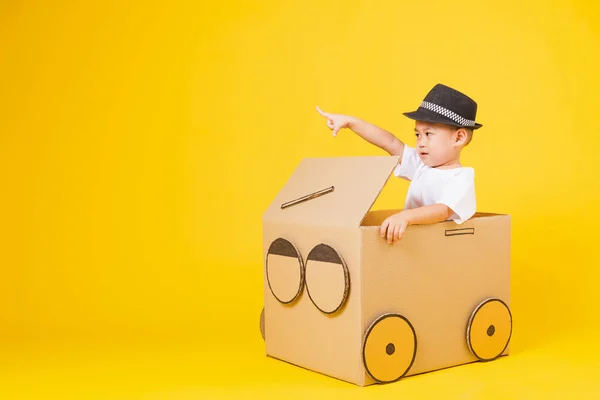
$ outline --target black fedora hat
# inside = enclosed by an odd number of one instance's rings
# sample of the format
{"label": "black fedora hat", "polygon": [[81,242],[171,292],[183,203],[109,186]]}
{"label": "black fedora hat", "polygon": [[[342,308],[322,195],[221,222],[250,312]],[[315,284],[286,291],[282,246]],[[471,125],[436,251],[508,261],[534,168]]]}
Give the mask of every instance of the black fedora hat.
{"label": "black fedora hat", "polygon": [[435,123],[440,123],[460,127],[475,129],[482,127],[482,124],[475,122],[477,108],[477,103],[469,97],[462,93],[443,84],[437,84],[429,92],[416,111],[403,113],[406,117],[417,120]]}

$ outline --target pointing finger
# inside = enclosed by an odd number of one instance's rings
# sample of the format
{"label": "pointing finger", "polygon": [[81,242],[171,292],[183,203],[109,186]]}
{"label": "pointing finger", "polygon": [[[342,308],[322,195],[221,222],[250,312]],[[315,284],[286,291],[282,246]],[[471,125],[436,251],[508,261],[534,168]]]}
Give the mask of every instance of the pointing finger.
{"label": "pointing finger", "polygon": [[327,113],[323,111],[318,107],[320,106],[316,106],[316,110],[324,117],[329,117],[329,113]]}

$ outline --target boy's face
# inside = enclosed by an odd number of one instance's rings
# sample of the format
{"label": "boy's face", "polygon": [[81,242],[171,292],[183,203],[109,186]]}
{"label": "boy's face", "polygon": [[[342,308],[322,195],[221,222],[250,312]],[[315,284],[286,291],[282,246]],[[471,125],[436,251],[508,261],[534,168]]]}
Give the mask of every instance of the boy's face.
{"label": "boy's face", "polygon": [[423,163],[431,167],[435,167],[442,166],[453,161],[458,157],[461,148],[464,143],[456,132],[459,130],[455,127],[443,124],[420,121],[416,121],[415,127],[416,143],[416,148]]}

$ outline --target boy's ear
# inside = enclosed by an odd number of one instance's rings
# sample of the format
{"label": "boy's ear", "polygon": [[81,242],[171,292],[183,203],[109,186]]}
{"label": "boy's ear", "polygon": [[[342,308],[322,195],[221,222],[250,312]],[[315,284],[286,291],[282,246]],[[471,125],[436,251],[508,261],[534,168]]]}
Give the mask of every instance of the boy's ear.
{"label": "boy's ear", "polygon": [[460,128],[456,130],[454,137],[454,144],[458,146],[462,146],[462,145],[466,144],[468,138],[468,134],[466,130],[462,128]]}

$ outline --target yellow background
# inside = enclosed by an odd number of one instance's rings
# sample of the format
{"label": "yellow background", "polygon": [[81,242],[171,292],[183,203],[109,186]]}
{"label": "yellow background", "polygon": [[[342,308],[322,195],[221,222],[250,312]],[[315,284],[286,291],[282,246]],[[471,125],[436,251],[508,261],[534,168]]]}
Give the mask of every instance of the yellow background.
{"label": "yellow background", "polygon": [[[480,398],[595,397],[600,391],[597,381],[599,348],[594,337],[600,323],[598,225],[600,210],[597,157],[600,140],[600,5],[591,1],[423,1],[233,1],[107,2],[3,0],[0,4],[0,267],[0,398],[226,398],[330,396],[336,388],[344,397]],[[512,309],[515,320],[512,356],[492,363],[471,365],[419,376],[392,385],[362,389],[265,357],[257,325],[263,297],[261,215],[302,158],[384,154],[346,130],[334,139],[314,107],[361,117],[389,130],[411,145],[413,123],[400,113],[415,109],[429,89],[440,81],[473,96],[479,104],[478,119],[484,125],[464,153],[462,162],[476,169],[478,209],[513,215]],[[375,207],[401,208],[407,185],[392,179]]]}

